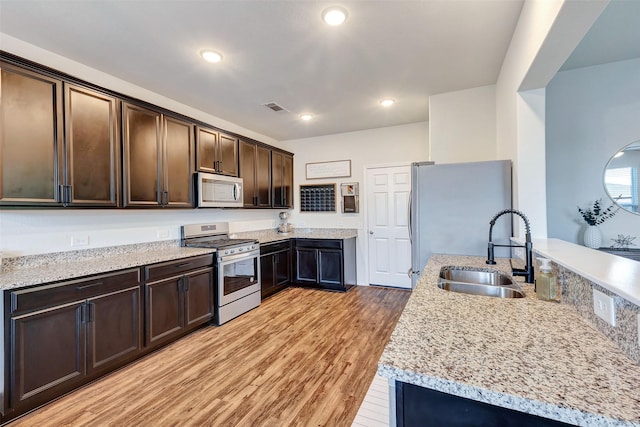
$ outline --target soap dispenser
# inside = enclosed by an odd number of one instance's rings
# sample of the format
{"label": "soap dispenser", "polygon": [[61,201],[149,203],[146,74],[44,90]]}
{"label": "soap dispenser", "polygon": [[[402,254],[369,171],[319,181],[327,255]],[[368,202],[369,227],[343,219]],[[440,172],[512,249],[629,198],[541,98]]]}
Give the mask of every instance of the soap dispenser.
{"label": "soap dispenser", "polygon": [[540,273],[535,279],[536,284],[535,289],[537,298],[546,301],[552,301],[556,300],[556,279],[552,272],[552,270],[549,259],[540,258]]}

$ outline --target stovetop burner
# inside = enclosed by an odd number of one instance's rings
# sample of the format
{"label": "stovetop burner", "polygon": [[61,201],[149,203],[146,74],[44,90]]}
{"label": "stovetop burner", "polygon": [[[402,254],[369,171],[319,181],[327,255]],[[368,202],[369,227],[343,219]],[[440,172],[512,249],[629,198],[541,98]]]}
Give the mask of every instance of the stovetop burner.
{"label": "stovetop burner", "polygon": [[246,239],[233,239],[229,238],[211,239],[206,238],[201,240],[199,239],[192,239],[184,241],[184,246],[189,247],[213,248],[218,249],[245,245],[256,244],[256,240]]}
{"label": "stovetop burner", "polygon": [[209,248],[221,250],[224,249],[225,253],[235,253],[234,248],[239,252],[252,250],[258,248],[258,242],[254,239],[231,239],[228,235],[228,223],[219,223],[195,224],[185,225],[181,227],[181,232],[182,238],[181,245],[187,247]]}

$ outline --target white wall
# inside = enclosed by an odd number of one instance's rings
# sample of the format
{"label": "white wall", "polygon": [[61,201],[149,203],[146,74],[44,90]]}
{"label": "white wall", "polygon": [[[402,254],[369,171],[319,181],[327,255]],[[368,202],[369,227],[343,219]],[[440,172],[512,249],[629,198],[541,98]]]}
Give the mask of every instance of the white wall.
{"label": "white wall", "polygon": [[[412,124],[318,137],[285,141],[286,149],[295,153],[294,170],[294,207],[290,221],[297,227],[318,227],[359,228],[359,235],[357,241],[357,268],[358,284],[366,284],[367,270],[367,237],[363,229],[366,223],[366,205],[364,183],[365,167],[386,165],[407,164],[412,162],[428,160],[429,143],[428,122],[420,122]],[[355,182],[360,183],[360,214],[341,214],[339,203],[337,207],[338,212],[326,213],[300,213],[299,186],[306,184],[336,183],[338,190],[340,183]],[[305,170],[305,163],[341,160],[351,159],[351,177],[307,180]]]}
{"label": "white wall", "polygon": [[495,85],[490,85],[470,89],[429,96],[429,124],[430,160],[439,163],[448,163],[493,160],[497,160],[496,131],[496,104]]}
{"label": "white wall", "polygon": [[[0,211],[0,249],[5,257],[10,257],[76,250],[164,240],[180,239],[180,225],[216,221],[229,221],[232,232],[270,228],[276,228],[277,210],[213,209],[199,209],[107,210],[67,209],[51,210]],[[72,239],[83,241],[88,239],[88,245],[72,246]]]}
{"label": "white wall", "polygon": [[[544,101],[544,92],[520,93],[536,89],[545,88],[606,6],[609,0],[576,1],[562,0],[526,0],[496,84],[497,142],[497,158],[502,159],[512,159],[514,167],[513,189],[514,206],[529,215],[535,237],[547,237],[546,216],[540,207],[546,204],[545,177],[539,172],[544,170],[544,156],[527,157],[527,153],[544,152],[544,115],[540,115],[540,106]],[[522,236],[522,225],[518,223],[515,235]]]}
{"label": "white wall", "polygon": [[[581,244],[583,223],[576,206],[586,207],[600,197],[607,205],[610,201],[603,186],[603,171],[610,158],[625,145],[640,139],[640,59],[635,59],[573,70],[559,72],[547,88],[547,184],[549,236]],[[600,226],[603,236],[603,246],[609,246],[618,234],[631,235],[640,239],[640,216],[621,210],[616,215]]]}

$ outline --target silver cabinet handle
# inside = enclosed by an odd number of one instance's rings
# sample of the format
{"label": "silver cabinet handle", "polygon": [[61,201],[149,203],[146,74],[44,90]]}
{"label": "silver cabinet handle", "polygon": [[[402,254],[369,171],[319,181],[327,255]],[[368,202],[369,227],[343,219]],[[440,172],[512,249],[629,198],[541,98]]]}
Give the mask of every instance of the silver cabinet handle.
{"label": "silver cabinet handle", "polygon": [[369,234],[372,235],[375,233],[373,231],[369,231]]}

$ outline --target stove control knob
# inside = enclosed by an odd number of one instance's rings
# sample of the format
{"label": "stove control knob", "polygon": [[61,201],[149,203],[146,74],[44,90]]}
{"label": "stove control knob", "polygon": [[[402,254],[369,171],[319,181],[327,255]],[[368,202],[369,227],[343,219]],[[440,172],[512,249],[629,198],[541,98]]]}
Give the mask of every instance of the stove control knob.
{"label": "stove control knob", "polygon": [[244,248],[238,248],[238,252],[240,252],[244,251]]}
{"label": "stove control knob", "polygon": [[235,251],[236,250],[232,249],[230,250],[229,251],[230,255],[231,254],[235,253]]}

